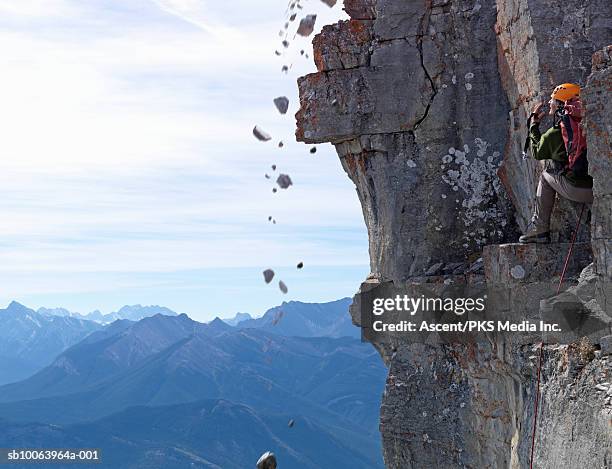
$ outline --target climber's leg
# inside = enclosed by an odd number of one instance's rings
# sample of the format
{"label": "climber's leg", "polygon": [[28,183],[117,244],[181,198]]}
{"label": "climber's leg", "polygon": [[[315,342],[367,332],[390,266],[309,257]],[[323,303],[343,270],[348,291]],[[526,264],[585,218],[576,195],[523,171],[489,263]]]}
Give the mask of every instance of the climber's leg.
{"label": "climber's leg", "polygon": [[556,176],[543,171],[542,175],[546,180],[549,186],[551,187],[561,196],[572,201],[589,205],[593,204],[593,192],[591,188],[582,188],[574,186],[568,182],[566,178],[562,176]]}
{"label": "climber's leg", "polygon": [[544,176],[547,172],[543,172],[540,178],[536,194],[536,204],[534,214],[530,223],[524,235],[519,238],[519,243],[550,243],[550,218],[554,205],[556,193],[555,189],[550,185],[548,180]]}

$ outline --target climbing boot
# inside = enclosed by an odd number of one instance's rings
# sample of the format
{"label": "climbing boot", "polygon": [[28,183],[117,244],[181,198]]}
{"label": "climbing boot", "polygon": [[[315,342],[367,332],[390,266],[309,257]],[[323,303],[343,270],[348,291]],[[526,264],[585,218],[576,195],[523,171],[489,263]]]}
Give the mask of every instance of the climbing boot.
{"label": "climbing boot", "polygon": [[549,230],[538,227],[531,221],[524,235],[520,236],[519,243],[525,244],[530,243],[541,243],[546,244],[550,243],[550,234]]}

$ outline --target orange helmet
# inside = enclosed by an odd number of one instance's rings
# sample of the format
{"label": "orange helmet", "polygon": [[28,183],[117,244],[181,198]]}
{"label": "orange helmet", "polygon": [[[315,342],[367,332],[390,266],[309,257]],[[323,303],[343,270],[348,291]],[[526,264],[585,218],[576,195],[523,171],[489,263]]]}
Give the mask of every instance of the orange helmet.
{"label": "orange helmet", "polygon": [[561,101],[566,102],[573,98],[580,96],[580,86],[576,84],[565,83],[557,86],[551,94],[551,98]]}

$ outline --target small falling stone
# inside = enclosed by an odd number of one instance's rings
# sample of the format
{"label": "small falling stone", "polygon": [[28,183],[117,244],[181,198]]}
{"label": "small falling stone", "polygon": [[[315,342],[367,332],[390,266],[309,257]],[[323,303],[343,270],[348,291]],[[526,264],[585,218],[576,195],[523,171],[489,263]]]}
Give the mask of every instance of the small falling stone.
{"label": "small falling stone", "polygon": [[277,191],[277,188],[273,188],[272,191],[274,193],[278,192]]}
{"label": "small falling stone", "polygon": [[281,54],[281,52],[277,50],[275,50],[275,55],[280,56]]}
{"label": "small falling stone", "polygon": [[253,134],[258,140],[263,141],[267,141],[271,139],[271,136],[266,132],[258,126],[256,125],[253,130]]}
{"label": "small falling stone", "polygon": [[317,149],[316,147],[312,147],[310,150],[311,155],[312,154],[316,153]]}
{"label": "small falling stone", "polygon": [[289,24],[287,21],[284,25],[284,29],[288,29],[289,25]]}
{"label": "small falling stone", "polygon": [[293,184],[291,178],[286,174],[280,174],[276,181],[280,188],[285,189],[286,189]]}
{"label": "small falling stone", "polygon": [[270,269],[267,269],[263,271],[263,274],[265,282],[269,284],[272,280],[274,276],[274,271]]}
{"label": "small falling stone", "polygon": [[300,24],[297,31],[297,34],[306,37],[310,35],[313,32],[317,16],[318,15],[308,15],[301,19]]}
{"label": "small falling stone", "polygon": [[283,292],[281,293],[286,294],[288,293],[288,289],[286,285],[283,281],[279,281],[279,289]]}
{"label": "small falling stone", "polygon": [[281,71],[287,73],[289,68],[288,67],[287,65],[283,65]]}
{"label": "small falling stone", "polygon": [[289,428],[292,428],[295,424],[295,423],[294,419],[290,419],[292,420],[289,420],[288,425]]}
{"label": "small falling stone", "polygon": [[293,13],[290,17],[289,19],[291,22],[295,20],[297,15],[297,13]]}
{"label": "small falling stone", "polygon": [[266,172],[265,177],[266,179],[270,179],[270,177]]}
{"label": "small falling stone", "polygon": [[300,52],[301,55],[304,55],[305,51],[302,49]]}
{"label": "small falling stone", "polygon": [[274,163],[271,167],[274,172],[276,170],[276,166]]}
{"label": "small falling stone", "polygon": [[268,219],[268,221],[272,221],[272,216],[269,216]]}
{"label": "small falling stone", "polygon": [[284,96],[282,96],[274,99],[273,101],[278,111],[282,114],[286,114],[288,110],[289,102],[288,98]]}
{"label": "small falling stone", "polygon": [[279,141],[278,146],[280,148],[282,148],[284,145],[283,141]]}
{"label": "small falling stone", "polygon": [[283,40],[282,45],[286,48],[290,47],[289,46],[289,42],[287,40]]}
{"label": "small falling stone", "polygon": [[276,220],[273,220],[273,224],[276,224]]}
{"label": "small falling stone", "polygon": [[303,262],[299,262],[297,265],[298,270],[299,269],[302,269],[304,265]]}
{"label": "small falling stone", "polygon": [[337,0],[322,0],[323,2],[324,3],[330,7],[334,7],[337,2]]}
{"label": "small falling stone", "polygon": [[268,451],[261,456],[257,462],[256,467],[258,469],[277,469],[277,461],[274,453]]}

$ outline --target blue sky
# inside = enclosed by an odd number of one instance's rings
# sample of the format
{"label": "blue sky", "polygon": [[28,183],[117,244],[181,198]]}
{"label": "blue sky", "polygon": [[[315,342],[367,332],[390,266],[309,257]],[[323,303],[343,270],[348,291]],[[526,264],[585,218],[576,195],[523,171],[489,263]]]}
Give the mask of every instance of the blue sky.
{"label": "blue sky", "polygon": [[[344,173],[331,144],[319,145],[315,156],[294,139],[298,76],[314,71],[313,61],[300,55],[300,49],[311,50],[311,38],[294,40],[281,58],[276,56],[287,5],[283,0],[215,2],[204,0],[0,0],[0,129],[0,305],[15,299],[32,307],[64,307],[79,312],[115,310],[125,304],[161,304],[203,320],[244,311],[258,314],[284,300],[325,301],[353,294],[368,272],[367,237],[354,187]],[[339,2],[332,10],[319,0],[308,0],[301,13],[318,13],[317,29],[344,16]],[[293,178],[294,187],[272,194],[272,182],[263,177],[273,164]],[[261,272],[266,268],[274,268],[290,289],[284,296],[275,285],[265,285]],[[289,113],[281,117],[271,100],[281,94],[291,98]],[[257,142],[250,132],[256,123],[274,136],[271,142]],[[292,65],[288,74],[280,73],[283,64]],[[298,261],[306,263],[303,270],[294,269]],[[276,226],[267,221],[268,215],[278,220]]]}

